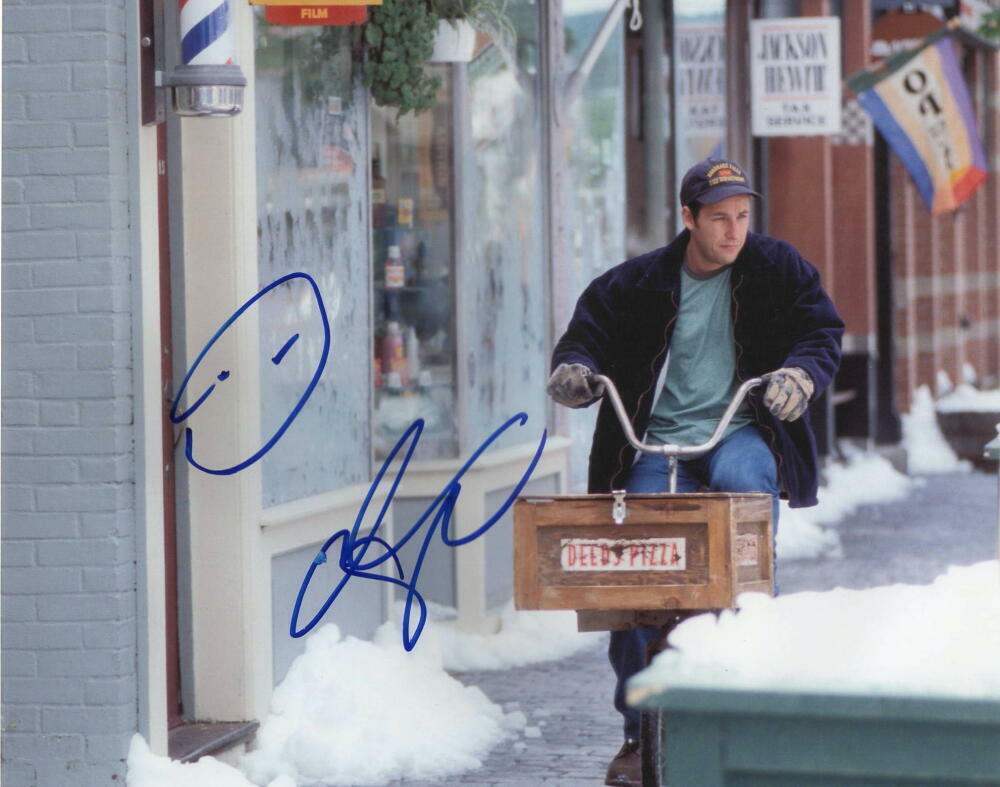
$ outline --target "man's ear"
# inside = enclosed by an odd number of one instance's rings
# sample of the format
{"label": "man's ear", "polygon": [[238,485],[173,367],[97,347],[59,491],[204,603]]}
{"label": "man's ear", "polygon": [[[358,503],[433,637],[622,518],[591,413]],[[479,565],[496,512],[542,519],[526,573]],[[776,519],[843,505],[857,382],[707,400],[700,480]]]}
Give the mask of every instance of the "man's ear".
{"label": "man's ear", "polygon": [[689,230],[693,230],[696,225],[696,220],[692,212],[687,205],[681,207],[681,217],[685,227]]}

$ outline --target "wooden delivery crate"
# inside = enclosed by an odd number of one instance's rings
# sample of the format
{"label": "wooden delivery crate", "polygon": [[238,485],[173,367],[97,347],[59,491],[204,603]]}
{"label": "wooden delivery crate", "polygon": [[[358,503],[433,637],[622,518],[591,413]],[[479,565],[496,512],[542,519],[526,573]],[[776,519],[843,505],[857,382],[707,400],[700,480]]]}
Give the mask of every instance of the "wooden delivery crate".
{"label": "wooden delivery crate", "polygon": [[672,611],[732,608],[739,593],[749,591],[773,593],[772,498],[764,493],[709,493],[663,494],[523,496],[514,503],[515,573],[515,606],[522,610],[578,610],[581,630],[615,629],[661,624]]}

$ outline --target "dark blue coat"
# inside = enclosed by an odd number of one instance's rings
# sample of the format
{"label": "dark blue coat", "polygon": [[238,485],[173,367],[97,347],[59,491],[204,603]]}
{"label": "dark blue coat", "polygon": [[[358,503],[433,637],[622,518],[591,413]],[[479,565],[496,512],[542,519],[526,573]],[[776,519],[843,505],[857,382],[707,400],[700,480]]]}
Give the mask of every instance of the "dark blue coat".
{"label": "dark blue coat", "polygon": [[[680,299],[680,272],[690,234],[685,229],[670,245],[620,264],[594,280],[581,295],[569,325],[553,351],[552,369],[561,363],[580,363],[614,380],[637,435],[644,435],[657,392],[655,387],[667,354]],[[840,363],[840,343],[844,326],[831,301],[821,287],[818,271],[790,245],[777,239],[751,233],[732,268],[733,315],[738,377],[742,380],[786,367],[804,368],[815,384],[813,401],[828,387]],[[816,446],[807,411],[791,424],[774,418],[761,403],[762,387],[756,388],[750,398],[756,418],[776,458],[781,489],[793,508],[815,505],[818,482]],[[600,406],[590,457],[588,490],[595,494],[623,487],[636,453],[628,442],[607,399]]]}

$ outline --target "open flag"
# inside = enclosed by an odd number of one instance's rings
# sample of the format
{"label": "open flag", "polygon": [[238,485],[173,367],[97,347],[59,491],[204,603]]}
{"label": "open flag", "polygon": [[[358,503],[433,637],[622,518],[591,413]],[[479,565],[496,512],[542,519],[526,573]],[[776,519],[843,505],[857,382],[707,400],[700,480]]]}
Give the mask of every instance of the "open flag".
{"label": "open flag", "polygon": [[859,102],[912,176],[929,209],[935,214],[954,209],[971,196],[987,176],[986,160],[976,125],[968,92],[957,59],[949,28],[943,28],[927,37],[921,46],[889,56],[878,71],[866,70],[849,78],[846,83],[857,94]]}

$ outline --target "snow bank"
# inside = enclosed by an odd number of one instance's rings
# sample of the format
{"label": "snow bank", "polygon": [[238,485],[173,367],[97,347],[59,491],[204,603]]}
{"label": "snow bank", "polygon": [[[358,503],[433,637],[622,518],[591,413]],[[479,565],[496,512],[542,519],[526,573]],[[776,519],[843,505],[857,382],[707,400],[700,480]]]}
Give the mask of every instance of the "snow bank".
{"label": "snow bank", "polygon": [[819,557],[834,558],[843,558],[843,551],[839,536],[835,530],[822,527],[811,518],[808,509],[791,509],[783,500],[780,505],[779,520],[776,543],[778,561],[811,559]]}
{"label": "snow bank", "polygon": [[952,568],[928,586],[896,585],[863,590],[796,593],[772,598],[760,593],[740,595],[740,612],[725,611],[720,618],[705,614],[681,624],[669,638],[676,650],[662,652],[642,678],[672,686],[703,686],[772,691],[797,691],[1000,699],[1000,563],[992,560],[969,567]]}
{"label": "snow bank", "polygon": [[500,669],[562,658],[604,640],[605,633],[578,634],[574,612],[517,612],[510,603],[501,613],[501,631],[490,635],[460,633],[445,623],[456,611],[430,604],[428,622],[414,650],[408,653],[402,648],[400,631],[401,605],[394,610],[396,619],[379,627],[373,642],[341,637],[338,627],[329,623],[308,637],[305,652],[294,661],[283,682],[274,691],[270,713],[258,733],[254,751],[244,756],[240,771],[210,757],[190,765],[153,755],[140,735],[133,739],[129,757],[128,787],[301,787],[305,785],[382,784],[398,778],[437,779],[477,769],[491,748],[520,732],[530,738],[524,713],[516,710],[506,713],[475,687],[463,685],[444,670]]}
{"label": "snow bank", "polygon": [[903,443],[907,451],[909,472],[920,474],[931,473],[969,472],[971,468],[970,462],[959,460],[942,435],[937,423],[934,405],[929,388],[921,385],[914,393],[910,414],[902,415]]}
{"label": "snow bank", "polygon": [[256,749],[243,759],[243,768],[254,782],[263,783],[282,775],[291,777],[296,785],[382,784],[404,776],[422,779],[452,775],[480,767],[488,751],[523,723],[523,716],[507,716],[477,688],[463,686],[421,652],[422,639],[415,650],[407,654],[400,645],[381,645],[349,637],[342,640],[338,627],[329,623],[309,638],[306,651],[294,661],[284,681],[274,691],[270,714],[258,733]]}
{"label": "snow bank", "polygon": [[[127,787],[255,787],[240,771],[211,757],[203,757],[195,763],[181,763],[168,758],[154,755],[143,737],[137,734],[131,740],[127,763]],[[295,787],[294,782],[287,778],[280,778],[271,782],[267,787]]]}
{"label": "snow bank", "polygon": [[1000,390],[980,390],[968,384],[962,383],[953,391],[939,399],[936,405],[937,410],[943,412],[969,411],[976,412],[997,412],[1000,421]]}
{"label": "snow bank", "polygon": [[780,509],[777,538],[777,553],[779,560],[811,559],[821,556],[831,558],[843,557],[839,535],[830,527],[852,513],[861,505],[892,502],[902,499],[911,492],[915,482],[895,469],[885,458],[848,449],[845,463],[832,463],[825,470],[827,483],[818,490],[818,506],[806,509],[791,509],[783,502]]}
{"label": "snow bank", "polygon": [[[492,671],[561,659],[604,642],[607,635],[602,632],[581,633],[577,631],[576,613],[571,611],[516,611],[512,601],[506,604],[500,614],[500,630],[493,634],[478,634],[459,631],[447,623],[457,614],[453,608],[429,605],[428,621],[414,651],[449,671]],[[400,642],[400,623],[402,616],[402,603],[394,607],[394,622],[382,625],[376,635],[376,643]]]}

